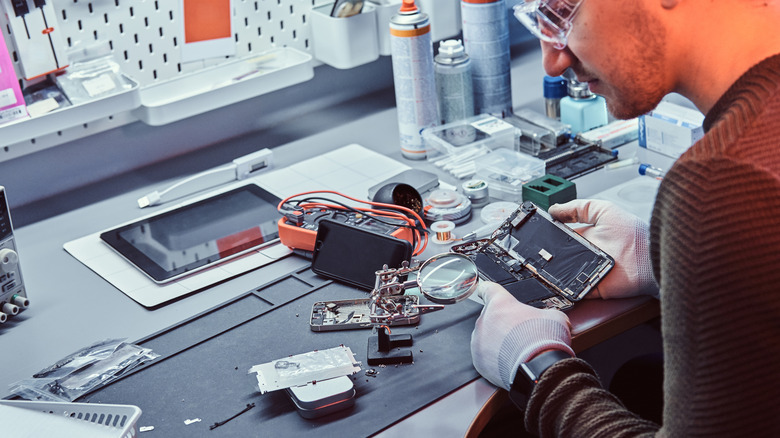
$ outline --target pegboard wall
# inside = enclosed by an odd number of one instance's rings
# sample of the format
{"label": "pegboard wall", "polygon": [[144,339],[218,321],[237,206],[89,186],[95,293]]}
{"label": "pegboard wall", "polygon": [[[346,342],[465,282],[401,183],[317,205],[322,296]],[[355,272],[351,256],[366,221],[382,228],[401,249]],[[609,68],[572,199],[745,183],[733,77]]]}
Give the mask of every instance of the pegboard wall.
{"label": "pegboard wall", "polygon": [[[122,71],[144,86],[207,66],[226,62],[234,57],[217,58],[205,61],[182,63],[180,59],[181,30],[182,26],[178,0],[55,0],[54,4],[63,34],[69,47],[94,43],[107,43],[116,61],[121,65]],[[310,30],[308,17],[315,0],[233,0],[233,27],[237,50],[235,58],[261,52],[276,47],[290,47],[311,53]]]}
{"label": "pegboard wall", "polygon": [[[233,0],[233,29],[237,55],[193,62],[181,63],[180,49],[182,25],[179,0],[54,0],[53,5],[56,11],[58,26],[69,48],[75,50],[106,45],[123,72],[144,87],[184,74],[278,47],[290,47],[312,54],[312,47],[309,15],[314,4],[323,4],[326,0]],[[90,121],[56,133],[30,139],[11,145],[0,143],[0,161],[83,137],[134,121],[131,116],[107,114],[104,120]],[[4,14],[0,14],[0,20],[7,44],[19,76],[18,58],[10,38],[11,31]]]}
{"label": "pegboard wall", "polygon": [[[53,4],[57,12],[58,23],[69,48],[77,49],[106,44],[124,72],[144,86],[185,73],[277,47],[290,47],[311,53],[310,29],[308,15],[317,0],[233,0],[233,27],[237,50],[235,56],[185,63],[181,63],[179,49],[182,25],[179,0],[55,0]],[[10,37],[10,28],[5,24],[6,33]],[[14,52],[14,60],[19,59]],[[10,52],[13,47],[8,43]]]}

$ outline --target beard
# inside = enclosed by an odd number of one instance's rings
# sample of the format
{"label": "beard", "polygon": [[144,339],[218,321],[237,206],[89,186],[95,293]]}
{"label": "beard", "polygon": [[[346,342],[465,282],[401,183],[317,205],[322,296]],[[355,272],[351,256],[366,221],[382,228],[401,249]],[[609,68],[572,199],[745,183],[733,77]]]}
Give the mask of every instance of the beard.
{"label": "beard", "polygon": [[665,84],[664,59],[666,40],[665,35],[661,32],[662,26],[659,19],[636,9],[628,18],[634,30],[619,47],[605,49],[613,51],[613,55],[609,57],[609,64],[597,69],[592,69],[578,61],[576,65],[572,66],[578,77],[594,78],[593,91],[605,98],[609,112],[615,117],[621,119],[629,119],[645,114],[654,109],[663,98],[673,90]]}

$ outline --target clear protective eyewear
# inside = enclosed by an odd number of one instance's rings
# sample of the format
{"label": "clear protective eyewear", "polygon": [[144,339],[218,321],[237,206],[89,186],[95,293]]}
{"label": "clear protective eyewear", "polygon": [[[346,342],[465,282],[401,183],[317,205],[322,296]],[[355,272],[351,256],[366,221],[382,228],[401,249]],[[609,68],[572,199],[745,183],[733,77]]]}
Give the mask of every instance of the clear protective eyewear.
{"label": "clear protective eyewear", "polygon": [[535,36],[543,41],[553,44],[556,49],[562,50],[567,44],[567,38],[571,30],[573,20],[583,0],[533,0],[520,3],[513,8],[515,17]]}

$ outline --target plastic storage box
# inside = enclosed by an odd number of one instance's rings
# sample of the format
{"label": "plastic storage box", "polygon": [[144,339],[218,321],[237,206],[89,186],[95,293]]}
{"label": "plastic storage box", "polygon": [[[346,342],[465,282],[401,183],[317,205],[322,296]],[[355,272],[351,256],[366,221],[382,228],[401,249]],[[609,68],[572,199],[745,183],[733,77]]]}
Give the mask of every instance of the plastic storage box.
{"label": "plastic storage box", "polygon": [[136,424],[141,414],[141,409],[132,405],[45,402],[31,401],[0,400],[0,419],[2,423],[3,436],[24,437],[65,436],[99,438],[135,438],[137,434]]}
{"label": "plastic storage box", "polygon": [[477,159],[475,163],[476,169],[476,178],[485,180],[488,184],[489,196],[493,198],[520,203],[522,199],[522,185],[544,175],[546,167],[545,161],[529,155],[506,149],[498,149]]}
{"label": "plastic storage box", "polygon": [[514,148],[515,136],[520,134],[515,127],[500,119],[489,115],[480,115],[464,120],[422,130],[422,136],[426,146],[426,153],[428,161],[459,178],[466,178],[472,176],[475,171],[474,160],[478,157],[482,156],[497,148]]}

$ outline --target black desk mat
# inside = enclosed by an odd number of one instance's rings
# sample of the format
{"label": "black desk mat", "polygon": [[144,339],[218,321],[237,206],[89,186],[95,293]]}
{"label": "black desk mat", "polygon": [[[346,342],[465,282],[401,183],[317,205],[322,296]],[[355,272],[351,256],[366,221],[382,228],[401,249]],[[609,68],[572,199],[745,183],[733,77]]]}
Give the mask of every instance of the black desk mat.
{"label": "black desk mat", "polygon": [[[368,367],[366,359],[369,330],[313,332],[309,329],[309,314],[315,301],[360,298],[367,296],[365,292],[318,277],[307,268],[282,277],[226,303],[139,341],[141,345],[152,348],[161,357],[132,373],[87,396],[81,401],[138,405],[143,411],[137,426],[154,426],[154,430],[140,436],[182,437],[205,436],[213,437],[292,436],[370,436],[478,377],[472,365],[469,343],[472,328],[482,306],[469,300],[447,307],[441,311],[424,315],[417,326],[393,328],[393,333],[411,333],[414,338],[414,364]],[[284,390],[260,394],[254,374],[247,374],[251,366],[294,354],[335,347],[341,344],[350,347],[363,366],[363,370],[351,377],[356,387],[355,407],[313,420],[302,419]],[[256,403],[255,407],[212,431],[209,426],[230,418],[245,408],[250,403]],[[369,367],[377,370],[375,378],[364,373]],[[184,420],[197,418],[202,420],[185,426]]]}

